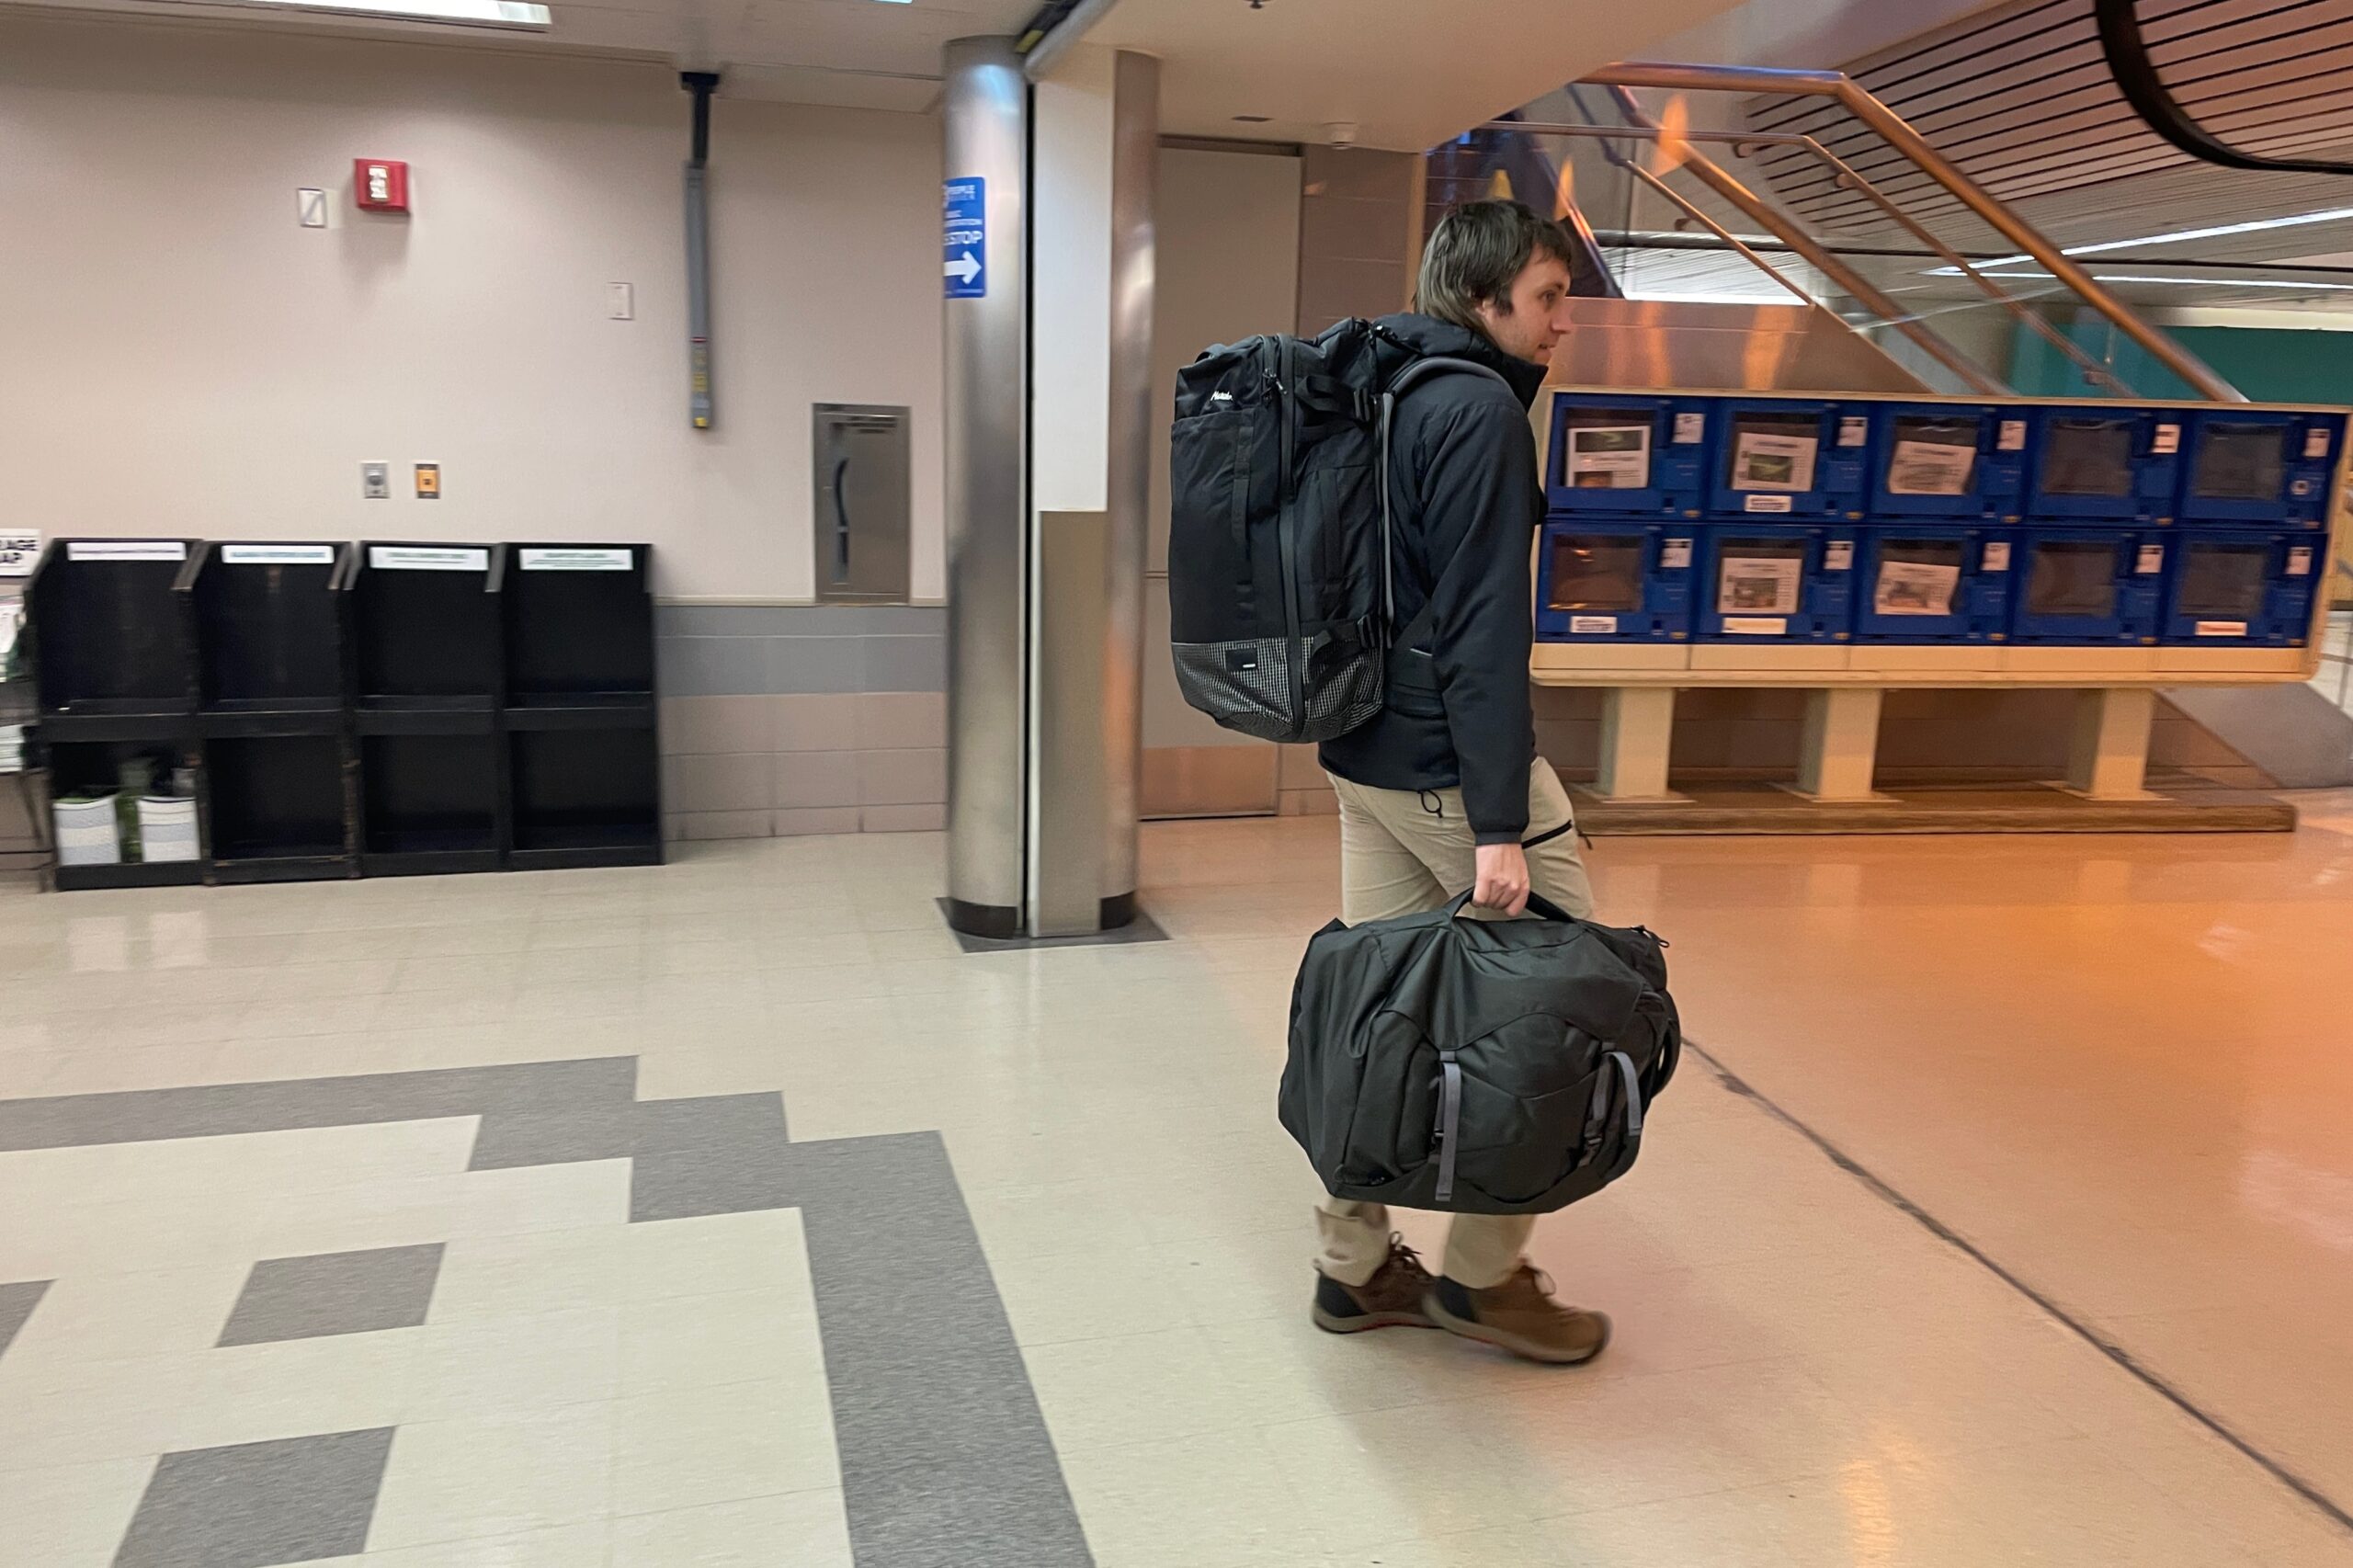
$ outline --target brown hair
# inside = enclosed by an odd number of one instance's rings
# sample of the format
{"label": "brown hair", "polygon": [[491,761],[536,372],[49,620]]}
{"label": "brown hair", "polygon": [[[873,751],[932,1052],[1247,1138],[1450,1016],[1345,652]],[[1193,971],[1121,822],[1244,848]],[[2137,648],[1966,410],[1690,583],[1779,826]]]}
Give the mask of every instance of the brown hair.
{"label": "brown hair", "polygon": [[1494,303],[1507,312],[1513,282],[1540,251],[1570,265],[1574,249],[1566,233],[1559,222],[1541,217],[1517,200],[1491,199],[1462,205],[1447,213],[1431,234],[1424,252],[1415,296],[1418,311],[1485,335],[1477,307]]}

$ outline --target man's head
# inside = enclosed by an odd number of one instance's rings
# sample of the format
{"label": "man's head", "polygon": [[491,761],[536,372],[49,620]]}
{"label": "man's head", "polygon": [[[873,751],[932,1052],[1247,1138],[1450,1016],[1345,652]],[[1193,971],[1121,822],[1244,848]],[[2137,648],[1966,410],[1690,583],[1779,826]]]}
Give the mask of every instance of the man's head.
{"label": "man's head", "polygon": [[1417,306],[1423,312],[1479,333],[1508,355],[1538,364],[1548,364],[1563,331],[1554,322],[1570,285],[1570,241],[1562,227],[1515,200],[1486,200],[1458,207],[1439,222],[1426,245],[1418,283]]}

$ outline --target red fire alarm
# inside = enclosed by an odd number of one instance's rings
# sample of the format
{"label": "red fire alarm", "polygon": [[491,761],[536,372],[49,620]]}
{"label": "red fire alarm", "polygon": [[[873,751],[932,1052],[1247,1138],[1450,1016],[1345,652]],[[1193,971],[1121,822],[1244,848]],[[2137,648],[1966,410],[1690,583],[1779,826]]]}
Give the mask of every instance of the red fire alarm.
{"label": "red fire alarm", "polygon": [[409,211],[408,166],[404,161],[361,158],[355,160],[354,187],[356,204],[361,210],[405,213]]}

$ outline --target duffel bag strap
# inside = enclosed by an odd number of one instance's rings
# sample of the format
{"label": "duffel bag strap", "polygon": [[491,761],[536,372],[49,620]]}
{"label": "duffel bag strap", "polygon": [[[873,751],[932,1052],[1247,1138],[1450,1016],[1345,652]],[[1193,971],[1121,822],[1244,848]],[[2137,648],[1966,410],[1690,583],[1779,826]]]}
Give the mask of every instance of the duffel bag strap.
{"label": "duffel bag strap", "polygon": [[1440,1052],[1442,1079],[1435,1134],[1439,1144],[1439,1164],[1435,1200],[1442,1204],[1451,1200],[1456,1178],[1463,1075],[1455,1051],[1448,1051]]}
{"label": "duffel bag strap", "polygon": [[[1531,892],[1526,907],[1528,912],[1544,919],[1564,924],[1578,924],[1578,920],[1541,895]],[[1446,913],[1450,916],[1461,916],[1470,906],[1475,888],[1460,893],[1447,907]]]}
{"label": "duffel bag strap", "polygon": [[1623,1142],[1619,1158],[1605,1178],[1605,1185],[1621,1177],[1636,1160],[1643,1132],[1643,1109],[1639,1073],[1631,1056],[1623,1051],[1612,1051],[1608,1060],[1616,1066],[1624,1090]]}

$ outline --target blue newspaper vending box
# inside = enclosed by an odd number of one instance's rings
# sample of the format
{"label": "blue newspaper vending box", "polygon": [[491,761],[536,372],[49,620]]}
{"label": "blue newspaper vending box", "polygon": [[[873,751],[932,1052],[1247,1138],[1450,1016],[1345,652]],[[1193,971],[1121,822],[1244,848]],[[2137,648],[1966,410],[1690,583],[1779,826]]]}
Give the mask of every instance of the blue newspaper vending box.
{"label": "blue newspaper vending box", "polygon": [[1697,517],[1705,501],[1710,398],[1633,393],[1563,392],[1554,394],[1550,419],[1548,506],[1552,512],[1588,512],[1621,517]]}
{"label": "blue newspaper vending box", "polygon": [[1858,528],[1836,527],[1722,522],[1703,528],[1693,625],[1694,640],[1712,642],[1845,642],[1851,638]]}
{"label": "blue newspaper vending box", "polygon": [[2154,643],[2156,639],[2171,530],[2117,528],[2031,526],[2018,532],[2012,558],[2011,640],[2029,643]]}
{"label": "blue newspaper vending box", "polygon": [[2200,646],[2302,646],[2308,641],[2320,571],[2321,541],[2302,529],[2203,527],[2181,529],[2167,538],[2171,550],[2161,637],[2168,643]]}
{"label": "blue newspaper vending box", "polygon": [[2343,449],[2345,416],[2332,414],[2209,409],[2191,415],[2178,515],[2184,522],[2235,522],[2318,529],[2329,516],[2333,475]]}
{"label": "blue newspaper vending box", "polygon": [[1715,517],[1779,517],[1796,521],[1856,521],[1864,516],[1869,496],[1871,418],[1867,404],[1795,399],[1733,397],[1717,400],[1711,436],[1709,511]]}
{"label": "blue newspaper vending box", "polygon": [[2031,418],[2022,406],[1891,403],[1872,406],[1872,517],[1876,518],[1921,517],[1967,518],[2016,522],[2019,519]]}
{"label": "blue newspaper vending box", "polygon": [[1543,528],[1538,564],[1536,636],[1547,642],[1682,642],[1689,637],[1697,530],[1687,526],[1640,519],[1608,519],[1554,517]]}
{"label": "blue newspaper vending box", "polygon": [[2036,411],[2025,514],[2038,520],[2089,519],[2166,523],[2174,519],[2188,410],[2122,407],[2064,406]]}
{"label": "blue newspaper vending box", "polygon": [[2007,634],[2010,571],[2016,548],[2008,528],[1889,522],[1859,533],[1860,557],[1855,585],[1855,633],[1857,642],[1929,644],[2001,642]]}

